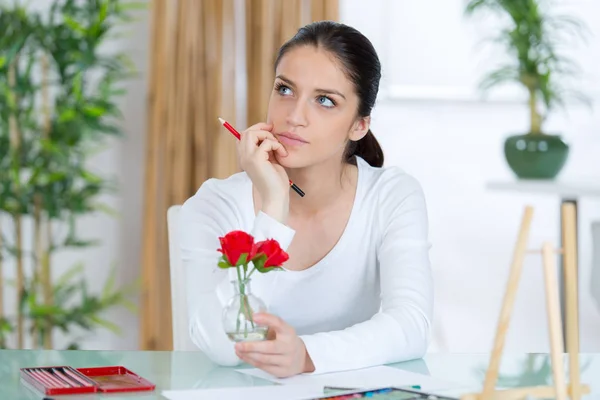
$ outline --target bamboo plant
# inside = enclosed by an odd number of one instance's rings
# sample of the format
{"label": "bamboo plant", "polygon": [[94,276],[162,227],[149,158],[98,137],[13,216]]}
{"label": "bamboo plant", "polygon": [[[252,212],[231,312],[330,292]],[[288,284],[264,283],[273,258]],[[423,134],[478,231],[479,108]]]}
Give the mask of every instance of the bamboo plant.
{"label": "bamboo plant", "polygon": [[539,135],[544,133],[543,125],[550,112],[560,107],[564,107],[568,101],[580,101],[590,105],[590,99],[578,91],[568,87],[565,83],[568,79],[582,73],[576,63],[564,55],[559,53],[559,48],[564,45],[572,45],[571,39],[586,39],[587,28],[581,21],[573,17],[564,15],[556,15],[550,12],[551,0],[469,0],[464,11],[469,16],[485,12],[502,17],[506,24],[492,40],[496,44],[502,45],[512,61],[489,72],[480,82],[480,88],[485,92],[494,87],[508,83],[517,83],[527,91],[530,123],[529,134]]}
{"label": "bamboo plant", "polygon": [[[89,293],[83,274],[85,266],[77,264],[55,280],[52,273],[56,252],[67,250],[82,250],[98,242],[81,237],[77,229],[77,222],[81,217],[100,212],[111,212],[100,200],[99,196],[116,191],[116,181],[89,169],[90,156],[100,150],[109,137],[123,135],[119,123],[121,116],[117,102],[125,92],[120,85],[133,74],[130,61],[122,54],[104,54],[103,47],[125,22],[131,20],[131,11],[140,4],[116,0],[51,0],[49,10],[43,13],[28,10],[17,2],[4,3],[0,0],[0,94],[0,240],[0,347],[8,347],[8,339],[12,334],[16,348],[24,348],[27,335],[33,348],[53,348],[52,333],[59,328],[64,334],[76,327],[91,330],[101,326],[118,331],[116,326],[100,316],[107,310],[119,304],[134,309],[129,297],[135,289],[135,284],[120,288],[116,284],[114,266],[101,294]],[[15,269],[14,289],[16,309],[12,316],[2,302],[10,283],[3,279],[10,267]],[[30,235],[23,228],[25,223],[32,227]],[[75,348],[79,345],[75,341],[68,348]]]}

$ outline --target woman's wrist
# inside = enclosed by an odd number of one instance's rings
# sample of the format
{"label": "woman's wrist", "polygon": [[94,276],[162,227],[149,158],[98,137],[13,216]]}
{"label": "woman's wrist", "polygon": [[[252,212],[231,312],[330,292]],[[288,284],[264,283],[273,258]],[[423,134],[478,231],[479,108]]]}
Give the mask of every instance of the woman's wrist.
{"label": "woman's wrist", "polygon": [[284,196],[279,198],[266,200],[261,207],[261,211],[270,216],[278,221],[283,224],[287,224],[288,217],[289,213],[289,196]]}

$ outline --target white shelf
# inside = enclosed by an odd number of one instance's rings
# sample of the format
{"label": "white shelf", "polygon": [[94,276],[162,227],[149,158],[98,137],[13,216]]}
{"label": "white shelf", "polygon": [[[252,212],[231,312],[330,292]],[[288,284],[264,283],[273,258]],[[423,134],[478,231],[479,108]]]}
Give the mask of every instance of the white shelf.
{"label": "white shelf", "polygon": [[551,194],[560,196],[562,198],[576,198],[585,196],[600,197],[600,182],[596,181],[577,181],[557,180],[553,181],[541,180],[514,180],[503,180],[491,181],[486,184],[486,189],[501,191],[509,191],[527,193]]}

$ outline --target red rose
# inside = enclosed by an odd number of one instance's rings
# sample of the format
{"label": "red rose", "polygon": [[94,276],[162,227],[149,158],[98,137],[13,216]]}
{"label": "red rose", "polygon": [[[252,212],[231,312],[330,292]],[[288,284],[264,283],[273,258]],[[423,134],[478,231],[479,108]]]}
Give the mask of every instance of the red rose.
{"label": "red rose", "polygon": [[[228,233],[223,237],[219,237],[221,248],[217,250],[224,255],[225,260],[232,266],[238,265],[238,261],[241,261],[240,264],[244,264],[250,261],[255,256],[257,248],[253,237],[244,231],[237,230]],[[246,254],[245,262],[239,258],[244,254]]]}
{"label": "red rose", "polygon": [[272,239],[268,239],[257,243],[257,251],[256,253],[258,257],[255,263],[256,268],[261,272],[266,272],[265,269],[276,267],[281,267],[283,263],[289,259],[289,255],[282,249],[277,241]]}

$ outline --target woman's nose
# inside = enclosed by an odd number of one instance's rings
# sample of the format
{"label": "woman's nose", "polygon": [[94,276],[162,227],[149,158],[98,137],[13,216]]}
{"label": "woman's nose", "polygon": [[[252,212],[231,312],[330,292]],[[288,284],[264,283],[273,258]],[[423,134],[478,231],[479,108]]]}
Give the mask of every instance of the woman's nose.
{"label": "woman's nose", "polygon": [[307,123],[307,117],[306,102],[301,100],[295,103],[293,107],[290,111],[287,117],[287,123],[292,126],[305,126]]}

